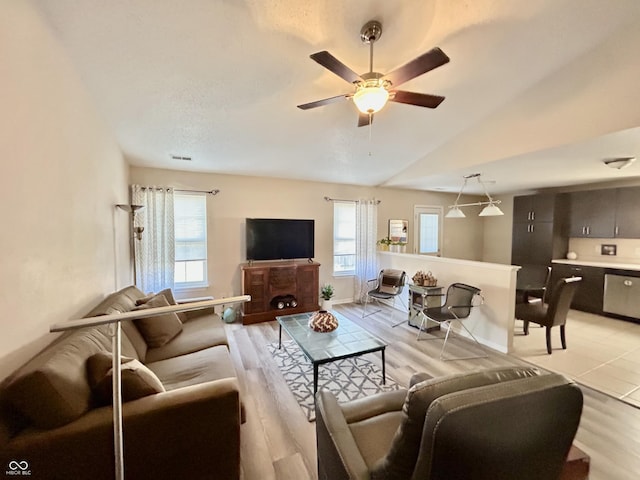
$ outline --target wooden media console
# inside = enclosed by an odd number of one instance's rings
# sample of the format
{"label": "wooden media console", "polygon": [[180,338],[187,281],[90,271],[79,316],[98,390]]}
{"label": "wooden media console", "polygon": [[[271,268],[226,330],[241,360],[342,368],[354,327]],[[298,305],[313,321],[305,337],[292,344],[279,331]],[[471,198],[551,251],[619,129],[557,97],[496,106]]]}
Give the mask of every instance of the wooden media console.
{"label": "wooden media console", "polygon": [[285,261],[245,263],[241,265],[242,275],[242,288],[243,294],[251,295],[251,301],[244,304],[242,316],[243,324],[250,324],[275,320],[275,316],[315,311],[319,309],[319,263],[299,260],[289,260]]}

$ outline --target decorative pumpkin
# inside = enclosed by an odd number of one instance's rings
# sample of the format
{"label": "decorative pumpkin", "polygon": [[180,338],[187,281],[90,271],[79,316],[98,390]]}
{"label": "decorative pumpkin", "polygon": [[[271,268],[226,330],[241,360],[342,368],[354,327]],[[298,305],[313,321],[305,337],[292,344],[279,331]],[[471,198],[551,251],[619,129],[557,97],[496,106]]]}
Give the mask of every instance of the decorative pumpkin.
{"label": "decorative pumpkin", "polygon": [[331,313],[325,310],[321,310],[314,313],[310,316],[308,324],[309,328],[317,332],[326,333],[330,332],[334,330],[338,327],[338,321],[336,317]]}

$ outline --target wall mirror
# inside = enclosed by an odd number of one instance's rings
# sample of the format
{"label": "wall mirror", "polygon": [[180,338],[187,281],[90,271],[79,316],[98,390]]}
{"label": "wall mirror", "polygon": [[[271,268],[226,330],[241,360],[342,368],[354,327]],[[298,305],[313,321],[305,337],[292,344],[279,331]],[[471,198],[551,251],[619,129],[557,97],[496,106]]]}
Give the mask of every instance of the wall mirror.
{"label": "wall mirror", "polygon": [[407,243],[408,233],[408,220],[389,220],[389,239],[393,242],[398,242]]}

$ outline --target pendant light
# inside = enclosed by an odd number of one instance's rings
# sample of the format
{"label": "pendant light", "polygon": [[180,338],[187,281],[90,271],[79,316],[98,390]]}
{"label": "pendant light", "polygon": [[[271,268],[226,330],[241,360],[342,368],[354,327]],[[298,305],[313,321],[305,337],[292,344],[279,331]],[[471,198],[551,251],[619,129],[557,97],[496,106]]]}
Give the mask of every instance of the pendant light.
{"label": "pendant light", "polygon": [[[480,178],[481,173],[474,173],[463,177],[464,179],[463,184],[453,205],[448,206],[449,212],[444,216],[447,218],[465,218],[466,216],[460,207],[475,206],[484,206],[483,210],[480,212],[479,216],[485,217],[492,216],[502,216],[504,214],[497,205],[502,202],[499,200],[493,200],[489,194],[485,183]],[[458,203],[465,187],[470,178],[476,178],[478,182],[482,185],[488,201],[463,204]]]}

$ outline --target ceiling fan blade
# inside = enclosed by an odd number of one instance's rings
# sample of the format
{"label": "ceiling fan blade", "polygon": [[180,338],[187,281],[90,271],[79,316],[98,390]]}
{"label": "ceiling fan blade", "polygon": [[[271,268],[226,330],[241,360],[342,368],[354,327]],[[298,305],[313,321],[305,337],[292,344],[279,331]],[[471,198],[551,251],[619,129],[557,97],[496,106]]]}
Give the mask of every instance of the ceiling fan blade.
{"label": "ceiling fan blade", "polygon": [[373,122],[373,114],[369,115],[371,114],[361,113],[359,111],[358,123],[358,127],[366,126]]}
{"label": "ceiling fan blade", "polygon": [[343,94],[336,96],[304,104],[298,105],[297,107],[303,110],[305,110],[318,107],[337,102],[344,99],[348,99],[352,94]]}
{"label": "ceiling fan blade", "polygon": [[313,60],[348,82],[351,83],[362,81],[361,77],[327,51],[322,51],[309,55]]}
{"label": "ceiling fan blade", "polygon": [[394,92],[396,94],[389,99],[389,100],[394,102],[407,104],[430,108],[434,108],[438,107],[445,97],[434,95],[398,90]]}
{"label": "ceiling fan blade", "polygon": [[384,76],[383,79],[391,82],[394,87],[406,82],[429,71],[449,62],[449,58],[440,48],[436,47]]}

